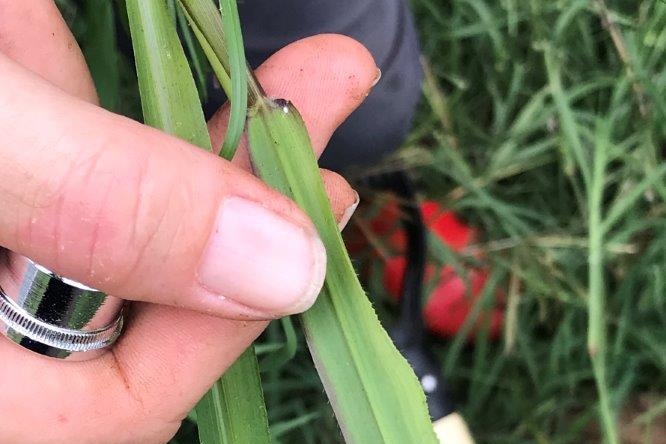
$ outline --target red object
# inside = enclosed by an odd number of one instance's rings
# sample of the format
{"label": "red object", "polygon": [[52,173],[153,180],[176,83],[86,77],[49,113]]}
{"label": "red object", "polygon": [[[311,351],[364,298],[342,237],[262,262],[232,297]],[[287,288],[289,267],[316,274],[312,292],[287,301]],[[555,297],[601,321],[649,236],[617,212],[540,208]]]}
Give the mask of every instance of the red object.
{"label": "red object", "polygon": [[[384,285],[390,295],[398,302],[401,293],[406,265],[406,259],[402,256],[394,256],[387,260],[384,265]],[[425,277],[426,286],[435,276],[436,272],[436,265],[430,263],[426,264]]]}
{"label": "red object", "polygon": [[426,226],[443,242],[456,252],[460,251],[472,243],[476,239],[475,231],[464,223],[451,211],[442,210],[436,202],[427,201],[421,204],[421,209]]}
{"label": "red object", "polygon": [[379,213],[370,221],[370,227],[375,235],[382,237],[388,238],[388,242],[395,250],[402,252],[406,246],[406,237],[404,231],[400,229],[398,223],[401,217],[399,205],[395,200],[391,200],[381,207]]}
{"label": "red object", "polygon": [[[467,293],[466,283],[451,270],[447,273],[445,268],[442,274],[449,274],[447,278],[442,277],[440,283],[430,296],[424,310],[424,317],[426,325],[432,332],[442,336],[455,336],[460,329],[482,293],[488,278],[488,272],[481,270],[471,270],[468,276],[471,286],[471,295]],[[496,339],[500,336],[502,330],[503,316],[503,310],[497,308],[481,312],[472,331],[484,328],[489,320],[489,333],[491,338]]]}
{"label": "red object", "polygon": [[[428,263],[426,267],[425,288],[435,288],[430,294],[424,310],[424,317],[426,325],[431,332],[444,337],[454,336],[462,326],[484,288],[488,278],[487,270],[474,268],[467,271],[470,287],[469,292],[464,280],[450,267],[442,267],[438,273],[436,264]],[[392,257],[386,261],[384,271],[384,284],[389,294],[397,300],[401,293],[406,264],[406,260],[402,255],[405,249],[405,233],[398,228],[399,210],[396,202],[388,202],[371,222],[371,228],[377,235],[388,236],[390,245],[401,255]],[[421,209],[427,228],[452,250],[459,252],[472,243],[476,237],[476,231],[460,220],[453,212],[442,209],[436,202],[427,201],[422,204]],[[489,333],[492,338],[498,338],[501,333],[503,321],[503,308],[497,307],[491,310],[482,311],[471,334],[489,322]],[[497,292],[497,306],[502,304],[501,292]]]}

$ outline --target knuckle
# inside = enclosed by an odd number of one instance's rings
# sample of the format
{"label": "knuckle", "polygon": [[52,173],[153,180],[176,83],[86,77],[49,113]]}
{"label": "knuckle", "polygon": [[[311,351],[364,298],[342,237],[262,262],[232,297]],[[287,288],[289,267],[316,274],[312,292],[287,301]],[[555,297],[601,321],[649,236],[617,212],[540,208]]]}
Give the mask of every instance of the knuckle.
{"label": "knuckle", "polygon": [[201,194],[197,188],[195,174],[183,174],[179,167],[186,159],[157,151],[151,151],[136,165],[126,192],[132,196],[124,205],[126,216],[121,218],[125,228],[114,237],[113,248],[121,248],[124,252],[116,265],[116,281],[123,289],[131,287],[134,292],[143,293],[139,287],[146,281],[135,277],[155,275],[157,267],[161,269],[171,263],[188,264],[196,249],[192,241],[201,221],[197,216]]}
{"label": "knuckle", "polygon": [[52,257],[51,262],[61,270],[89,283],[115,283],[125,278],[127,263],[132,261],[135,251],[133,247],[137,233],[134,227],[139,225],[136,215],[141,213],[143,189],[148,181],[144,177],[149,166],[149,160],[137,153],[128,158],[126,151],[114,149],[109,142],[98,143],[95,147],[76,154],[62,163],[60,169],[44,184],[39,184],[31,197],[32,214],[28,223],[30,227],[30,239],[34,249],[48,249]]}
{"label": "knuckle", "polygon": [[79,271],[89,279],[96,280],[98,272],[103,271],[105,247],[115,239],[120,223],[114,216],[114,212],[122,211],[118,201],[118,196],[131,197],[126,183],[118,172],[120,168],[128,168],[118,161],[118,157],[110,146],[105,143],[81,153],[69,162],[61,184],[54,190],[50,205],[54,220],[53,235],[58,263],[73,263]]}

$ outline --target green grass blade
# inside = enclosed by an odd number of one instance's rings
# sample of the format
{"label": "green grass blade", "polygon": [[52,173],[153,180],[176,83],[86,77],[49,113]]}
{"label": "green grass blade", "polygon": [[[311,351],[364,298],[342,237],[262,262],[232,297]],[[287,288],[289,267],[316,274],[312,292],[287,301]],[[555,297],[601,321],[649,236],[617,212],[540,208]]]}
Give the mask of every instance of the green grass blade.
{"label": "green grass blade", "polygon": [[317,227],[327,250],[328,257],[327,276],[323,290],[314,306],[301,316],[309,348],[346,440],[351,443],[435,443],[436,439],[428,415],[423,391],[410,366],[398,352],[380,323],[358,280],[334,219],[305,126],[296,109],[287,102],[260,100],[250,113],[248,124],[248,135],[253,163],[260,176],[270,185],[293,198],[310,216]]}
{"label": "green grass blade", "polygon": [[585,185],[589,187],[591,171],[590,170],[589,160],[585,152],[577,126],[576,120],[568,99],[565,94],[560,76],[559,63],[558,63],[552,47],[549,46],[544,49],[544,56],[551,94],[557,108],[565,144],[567,148],[565,152],[566,156],[565,172],[573,175],[575,164],[579,170],[584,180]]}
{"label": "green grass blade", "polygon": [[205,103],[208,97],[208,86],[206,77],[207,71],[206,71],[204,55],[201,49],[196,46],[192,33],[194,32],[189,28],[187,19],[184,12],[181,8],[176,8],[177,23],[190,60],[193,72],[194,72],[199,91],[200,96]]}
{"label": "green grass blade", "polygon": [[292,430],[305,425],[320,416],[319,412],[312,412],[296,418],[291,420],[276,424],[272,428],[272,435],[277,439]]}
{"label": "green grass blade", "polygon": [[285,342],[283,347],[267,356],[261,363],[261,372],[272,371],[277,371],[288,362],[296,355],[298,344],[298,339],[291,317],[285,317],[279,320],[285,335]]}
{"label": "green grass blade", "polygon": [[[203,50],[211,65],[215,74],[230,100],[231,106],[229,121],[220,154],[224,158],[229,160],[233,157],[245,127],[247,108],[248,93],[245,72],[246,61],[237,7],[235,0],[221,0],[219,13],[211,2],[207,0],[179,0],[181,5]],[[216,30],[211,34],[210,29]]]}
{"label": "green grass blade", "polygon": [[234,155],[245,127],[245,123],[247,115],[247,100],[248,96],[246,76],[246,62],[242,35],[236,0],[220,0],[220,9],[222,17],[225,43],[229,58],[231,85],[231,104],[230,115],[227,129],[220,154],[224,159],[232,159]]}
{"label": "green grass blade", "polygon": [[229,58],[229,54],[227,49],[223,31],[222,17],[212,1],[208,0],[179,0],[180,4],[186,12],[189,19],[196,24],[222,65],[226,72],[231,72]]}
{"label": "green grass blade", "polygon": [[216,55],[215,52],[200,30],[196,22],[191,17],[185,8],[183,6],[182,11],[187,20],[203,51],[210,64],[214,74],[219,82],[226,95],[231,96],[232,91],[231,80],[229,74]]}
{"label": "green grass blade", "polygon": [[200,443],[205,444],[241,444],[246,443],[267,444],[271,442],[267,414],[256,355],[254,350],[254,346],[250,346],[213,386],[196,406]]}
{"label": "green grass blade", "polygon": [[213,387],[197,406],[196,410],[199,427],[199,439],[202,444],[239,444],[248,443],[259,444],[271,442],[267,420],[267,416],[256,357],[254,347],[250,347]]}
{"label": "green grass blade", "polygon": [[630,190],[610,208],[607,215],[604,219],[602,225],[602,231],[607,234],[614,226],[622,216],[629,212],[650,187],[663,183],[666,176],[666,165],[662,165],[647,174],[645,178]]}
{"label": "green grass blade", "polygon": [[140,1],[136,0],[127,0],[126,2],[136,63],[137,73],[143,113],[145,123],[185,140],[211,152],[211,146],[203,112],[194,80],[165,1],[161,0]]}
{"label": "green grass blade", "polygon": [[606,354],[607,332],[605,314],[605,308],[606,284],[603,271],[604,264],[603,249],[605,240],[602,225],[603,194],[606,180],[607,154],[610,143],[610,126],[605,122],[598,122],[597,143],[594,150],[594,156],[589,195],[589,205],[588,230],[589,234],[588,271],[589,296],[588,303],[588,351],[591,358],[599,399],[599,413],[601,421],[601,427],[607,443],[612,444],[618,444],[617,430],[609,396],[609,390],[606,373]]}
{"label": "green grass blade", "polygon": [[[193,29],[200,31],[195,33],[201,44],[204,49],[209,48],[209,51],[205,51],[207,56],[213,67],[217,65],[221,67],[223,71],[228,73],[232,72],[231,61],[231,55],[227,46],[222,19],[214,4],[211,0],[179,0],[180,4],[187,13],[187,17],[191,22]],[[250,102],[253,98],[261,96],[262,91],[258,90],[258,85],[253,82],[247,84],[249,91],[249,96]],[[225,89],[229,97],[231,97],[231,88]],[[217,76],[219,71],[215,71]]]}
{"label": "green grass blade", "polygon": [[247,115],[248,91],[245,73],[246,65],[244,48],[237,7],[235,0],[221,0],[220,5],[220,12],[216,10],[213,3],[208,0],[179,0],[181,5],[203,50],[211,65],[215,74],[230,100],[231,105],[230,116],[220,155],[224,158],[229,160],[233,157],[245,127],[245,123]]}
{"label": "green grass blade", "polygon": [[[178,37],[173,19],[165,1],[161,0],[127,0],[127,8],[137,66],[137,71],[145,122],[150,125],[186,140],[211,152],[210,140],[194,80]],[[268,424],[254,349],[250,347],[213,387],[200,402],[197,407],[199,432],[203,443],[270,443]]]}
{"label": "green grass blade", "polygon": [[82,47],[83,52],[98,93],[101,106],[111,111],[118,111],[120,92],[120,75],[118,65],[118,50],[116,42],[116,28],[114,8],[112,2],[86,2],[83,7],[87,25],[85,43]]}

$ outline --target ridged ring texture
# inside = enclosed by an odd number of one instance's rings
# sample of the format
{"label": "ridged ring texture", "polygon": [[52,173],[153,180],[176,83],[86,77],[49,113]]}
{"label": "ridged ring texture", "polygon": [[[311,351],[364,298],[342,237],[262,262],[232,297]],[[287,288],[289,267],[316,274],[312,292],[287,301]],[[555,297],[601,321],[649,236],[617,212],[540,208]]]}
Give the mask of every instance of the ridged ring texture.
{"label": "ridged ring texture", "polygon": [[0,321],[5,324],[8,331],[6,335],[11,337],[12,332],[29,338],[34,341],[71,353],[76,352],[85,352],[102,349],[114,343],[121,333],[123,324],[123,315],[119,316],[114,323],[98,330],[85,331],[62,328],[51,325],[34,317],[16,305],[0,290]]}
{"label": "ridged ring texture", "polygon": [[0,332],[15,343],[27,349],[45,356],[70,360],[83,360],[97,357],[120,336],[123,325],[123,301],[77,282],[58,275],[26,258],[16,255],[6,255],[4,263],[0,268]]}

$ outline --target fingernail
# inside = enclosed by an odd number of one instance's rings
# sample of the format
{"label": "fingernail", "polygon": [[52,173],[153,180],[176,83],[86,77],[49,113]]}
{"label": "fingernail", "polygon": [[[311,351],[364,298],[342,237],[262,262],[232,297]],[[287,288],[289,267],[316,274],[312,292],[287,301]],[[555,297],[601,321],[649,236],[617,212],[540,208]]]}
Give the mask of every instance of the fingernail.
{"label": "fingernail", "polygon": [[326,255],[324,247],[316,232],[296,224],[255,202],[237,197],[231,197],[224,200],[218,213],[215,230],[210,239],[199,270],[199,283],[209,291],[254,309],[271,314],[285,315],[304,311],[313,304],[323,284],[326,267]]}
{"label": "fingernail", "polygon": [[342,215],[340,220],[338,223],[338,228],[342,231],[346,226],[350,220],[358,206],[360,202],[360,198],[359,194],[355,191],[356,198],[354,202],[348,207],[347,207]]}
{"label": "fingernail", "polygon": [[382,77],[382,72],[380,68],[378,66],[376,69],[377,71],[376,76],[371,85],[371,88],[377,85],[381,79]]}

